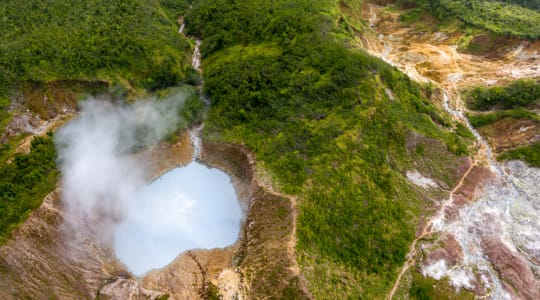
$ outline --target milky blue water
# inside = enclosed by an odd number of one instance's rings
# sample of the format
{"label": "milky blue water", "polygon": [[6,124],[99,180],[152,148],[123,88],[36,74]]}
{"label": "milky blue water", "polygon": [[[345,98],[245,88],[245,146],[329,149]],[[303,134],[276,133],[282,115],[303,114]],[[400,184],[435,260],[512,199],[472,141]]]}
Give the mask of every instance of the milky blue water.
{"label": "milky blue water", "polygon": [[124,263],[133,274],[140,276],[152,269],[164,267],[178,256],[181,252],[191,249],[202,249],[221,248],[231,245],[238,239],[242,214],[234,189],[229,176],[223,172],[194,162],[184,167],[174,169],[140,190],[125,213],[125,218],[116,228],[114,234],[114,249],[119,260]]}

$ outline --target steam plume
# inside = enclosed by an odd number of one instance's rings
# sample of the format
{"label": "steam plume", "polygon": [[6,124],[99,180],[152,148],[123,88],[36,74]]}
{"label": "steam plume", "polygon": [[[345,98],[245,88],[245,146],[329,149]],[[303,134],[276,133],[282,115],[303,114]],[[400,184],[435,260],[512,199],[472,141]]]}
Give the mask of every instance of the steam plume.
{"label": "steam plume", "polygon": [[175,130],[181,121],[179,111],[188,95],[187,93],[179,93],[162,100],[150,99],[139,101],[131,105],[115,103],[107,100],[91,98],[80,103],[80,115],[55,133],[55,143],[58,149],[59,165],[62,172],[63,201],[66,208],[65,221],[77,230],[82,230],[81,221],[98,218],[98,224],[105,224],[122,218],[122,213],[138,188],[143,184],[144,165],[137,164],[128,157],[130,152],[156,143]]}

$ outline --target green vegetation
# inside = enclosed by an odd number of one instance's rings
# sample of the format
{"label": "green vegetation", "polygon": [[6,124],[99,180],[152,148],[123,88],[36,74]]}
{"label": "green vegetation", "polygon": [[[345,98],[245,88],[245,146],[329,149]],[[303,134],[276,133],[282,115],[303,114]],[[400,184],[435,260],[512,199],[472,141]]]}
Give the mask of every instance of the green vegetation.
{"label": "green vegetation", "polygon": [[[413,1],[420,6],[422,10],[426,10],[437,16],[441,19],[446,19],[449,17],[455,17],[467,24],[486,29],[497,34],[507,36],[514,36],[519,38],[532,39],[540,38],[540,13],[538,10],[538,1],[515,0],[501,1],[473,0],[436,0],[432,1],[422,0]],[[412,1],[398,1],[406,4]]]}
{"label": "green vegetation", "polygon": [[2,136],[5,131],[6,127],[10,120],[11,119],[8,110],[10,103],[9,98],[5,97],[0,94],[0,137]]}
{"label": "green vegetation", "polygon": [[197,124],[199,124],[204,120],[205,114],[206,105],[200,98],[198,94],[194,94],[188,98],[185,102],[181,110],[180,114],[184,121],[186,125],[183,126],[187,127]]}
{"label": "green vegetation", "polygon": [[140,86],[151,90],[173,85],[184,79],[186,72],[190,67],[185,52],[191,46],[177,32],[177,26],[167,13],[175,8],[169,4],[173,1],[164,1],[166,9],[162,9],[159,1],[107,1],[103,0],[83,1],[68,0],[28,1],[7,0],[0,3],[0,37],[3,42],[0,46],[0,90],[5,92],[23,82],[31,81],[46,82],[71,79],[101,80],[109,82],[120,82],[125,85]]}
{"label": "green vegetation", "polygon": [[496,158],[499,160],[521,160],[528,163],[531,167],[540,167],[540,142],[537,142],[530,145],[510,150],[503,153]]}
{"label": "green vegetation", "polygon": [[0,168],[0,244],[3,244],[9,237],[13,229],[26,219],[30,212],[41,204],[44,198],[54,187],[57,181],[58,174],[55,163],[56,154],[53,142],[50,135],[45,137],[35,137],[32,142],[31,151],[29,154],[21,154],[15,155],[12,162],[3,164]]}
{"label": "green vegetation", "polygon": [[457,293],[455,290],[450,284],[447,279],[437,280],[427,277],[422,276],[422,274],[415,272],[413,276],[413,280],[409,292],[410,298],[414,300],[427,300],[436,299],[440,300],[459,299],[475,299],[475,295],[472,293],[465,290],[461,290]]}
{"label": "green vegetation", "polygon": [[189,6],[191,1],[192,3],[193,1],[194,0],[189,0],[185,1],[181,0],[158,0],[162,10],[164,11],[170,20],[177,20],[184,12]]}
{"label": "green vegetation", "polygon": [[533,112],[527,110],[521,109],[514,109],[512,110],[507,110],[491,112],[490,113],[474,114],[468,113],[467,116],[472,126],[476,128],[479,128],[493,123],[504,118],[523,119],[528,119],[540,122],[540,116]]}
{"label": "green vegetation", "polygon": [[368,26],[368,22],[363,18],[362,13],[362,6],[365,1],[345,0],[340,0],[338,3],[340,13],[338,18],[339,26],[343,31],[350,34],[354,38],[355,32],[359,32],[363,31],[366,26]]}
{"label": "green vegetation", "polygon": [[513,82],[505,86],[489,87],[476,87],[461,94],[469,109],[478,110],[488,110],[496,107],[500,108],[509,109],[517,107],[523,107],[540,106],[540,82],[533,80],[522,79]]}
{"label": "green vegetation", "polygon": [[433,2],[432,7],[437,5],[451,14],[457,17],[466,23],[481,27],[502,35],[515,36],[520,38],[535,39],[540,37],[540,12],[517,5],[498,1],[472,0],[438,0]]}
{"label": "green vegetation", "polygon": [[457,123],[455,133],[464,138],[471,139],[471,140],[476,138],[474,136],[473,134],[466,126],[461,123]]}
{"label": "green vegetation", "polygon": [[[171,0],[133,1],[108,1],[104,0],[82,1],[69,0],[27,1],[8,0],[0,2],[0,38],[2,42],[0,48],[0,137],[11,117],[8,109],[10,96],[17,90],[24,90],[26,86],[41,86],[44,94],[53,102],[62,101],[64,97],[57,98],[49,96],[46,90],[58,82],[63,82],[75,86],[78,80],[90,89],[101,82],[106,82],[113,93],[140,88],[154,90],[174,85],[182,81],[191,82],[197,81],[196,73],[190,66],[187,52],[191,47],[186,39],[178,34],[176,20],[179,9],[185,8],[187,2],[180,5]],[[46,117],[41,111],[43,105],[42,94],[36,102],[29,96],[26,104],[31,110]]]}
{"label": "green vegetation", "polygon": [[[181,87],[175,87],[159,91],[158,96],[158,100],[177,97],[177,94],[187,94],[189,95],[184,101],[178,113],[180,120],[177,130],[166,137],[166,141],[172,144],[178,142],[179,134],[191,126],[197,125],[202,123],[206,115],[207,106],[201,99],[199,94],[195,89],[189,86],[185,86]],[[140,148],[136,148],[133,150],[139,150],[147,147],[149,143],[145,144],[143,143]],[[151,139],[149,142],[153,144],[155,140]]]}
{"label": "green vegetation", "polygon": [[431,8],[440,14],[444,11],[443,13],[450,14],[460,19],[464,22],[472,25],[487,29],[498,34],[509,36],[515,36],[520,38],[535,39],[540,37],[540,12],[522,6],[501,1],[469,0],[438,0],[432,2]]}
{"label": "green vegetation", "polygon": [[[447,116],[441,115],[423,94],[428,93],[396,69],[358,50],[352,50],[345,43],[334,1],[240,1],[216,1],[204,0],[193,4],[193,9],[186,12],[187,33],[203,37],[205,90],[212,98],[212,105],[205,127],[206,138],[243,143],[253,150],[287,193],[302,195],[297,231],[299,252],[304,253],[299,259],[302,266],[326,269],[308,279],[315,296],[323,298],[328,290],[332,290],[337,298],[381,298],[388,290],[413,238],[419,210],[426,204],[402,174],[412,166],[413,157],[422,156],[406,148],[409,137],[418,135],[428,137],[435,143],[445,144],[437,156],[455,160],[457,156],[444,152],[446,148],[459,155],[467,153],[467,140],[440,127],[450,126]],[[326,265],[340,267],[345,271],[330,278]],[[357,284],[342,290],[343,279],[354,277]],[[432,145],[426,144],[424,157],[432,156]],[[385,89],[390,89],[397,100],[389,100]]]}
{"label": "green vegetation", "polygon": [[183,102],[179,114],[181,118],[181,122],[178,129],[183,130],[194,125],[199,124],[203,121],[205,116],[206,104],[201,99],[197,91],[194,87],[186,85],[186,86],[168,88],[158,91],[157,95],[158,101],[168,100],[176,98],[180,99],[184,97],[184,95],[188,95],[187,97]]}
{"label": "green vegetation", "polygon": [[531,9],[540,10],[540,0],[500,0],[503,2],[516,4],[525,7],[527,7]]}

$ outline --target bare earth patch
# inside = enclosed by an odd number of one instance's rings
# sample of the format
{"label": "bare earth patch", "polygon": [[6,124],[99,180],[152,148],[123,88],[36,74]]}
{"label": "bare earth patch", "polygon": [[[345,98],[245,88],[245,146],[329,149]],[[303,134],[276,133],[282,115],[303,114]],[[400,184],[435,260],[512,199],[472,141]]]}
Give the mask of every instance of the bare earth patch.
{"label": "bare earth patch", "polygon": [[531,120],[523,119],[504,118],[479,129],[479,132],[486,138],[493,148],[495,152],[501,152],[510,149],[531,144],[540,141],[540,122],[536,122]]}

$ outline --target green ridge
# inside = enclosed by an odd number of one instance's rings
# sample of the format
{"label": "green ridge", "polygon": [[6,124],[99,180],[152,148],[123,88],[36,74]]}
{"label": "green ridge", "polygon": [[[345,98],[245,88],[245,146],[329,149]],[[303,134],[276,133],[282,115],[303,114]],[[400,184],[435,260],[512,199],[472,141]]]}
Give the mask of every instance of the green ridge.
{"label": "green ridge", "polygon": [[45,82],[70,79],[101,80],[112,82],[127,80],[133,85],[151,89],[156,89],[176,84],[184,78],[189,67],[189,62],[185,53],[190,47],[187,41],[177,34],[178,26],[169,16],[161,7],[159,1],[110,1],[102,0],[82,1],[68,0],[27,1],[7,0],[0,3],[0,38],[3,42],[0,46],[0,90],[6,90],[26,81],[40,81]]}
{"label": "green ridge", "polygon": [[525,39],[540,39],[540,14],[538,1],[514,0],[493,1],[481,0],[435,0],[431,1],[423,0],[398,0],[397,3],[410,5],[412,3],[419,5],[421,10],[428,11],[442,20],[453,18],[457,18],[471,26],[486,29],[499,35],[508,36],[512,36]]}
{"label": "green ridge", "polygon": [[[211,96],[212,105],[205,127],[206,138],[243,143],[257,154],[257,158],[272,174],[283,191],[300,196],[300,213],[297,227],[299,259],[308,280],[310,291],[319,299],[382,298],[389,290],[414,236],[420,210],[426,205],[419,192],[404,177],[404,171],[413,167],[413,161],[433,167],[432,163],[456,166],[456,159],[467,152],[467,140],[451,132],[447,115],[440,114],[426,97],[430,91],[420,86],[391,66],[348,45],[349,40],[342,31],[335,1],[198,1],[186,14],[187,32],[203,37],[203,66],[206,92]],[[450,169],[443,175],[428,172],[428,166],[423,170],[451,186],[455,180]],[[282,297],[281,291],[274,291],[274,297]],[[406,145],[417,139],[419,144]]]}

